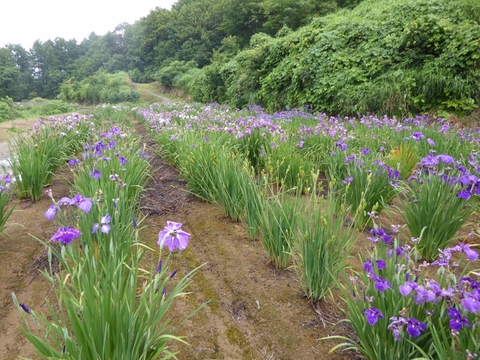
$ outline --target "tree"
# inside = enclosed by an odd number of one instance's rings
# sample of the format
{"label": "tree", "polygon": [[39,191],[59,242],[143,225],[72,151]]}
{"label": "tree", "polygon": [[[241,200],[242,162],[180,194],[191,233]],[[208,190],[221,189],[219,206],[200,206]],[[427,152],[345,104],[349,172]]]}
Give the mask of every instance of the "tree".
{"label": "tree", "polygon": [[0,98],[9,97],[16,101],[28,98],[31,81],[29,54],[19,45],[10,44],[0,49]]}
{"label": "tree", "polygon": [[43,43],[38,40],[33,44],[32,51],[33,78],[35,91],[42,97],[51,98],[58,95],[60,86],[64,81],[72,76],[75,61],[79,56],[79,48],[75,40],[66,40],[58,37],[54,40],[49,40]]}

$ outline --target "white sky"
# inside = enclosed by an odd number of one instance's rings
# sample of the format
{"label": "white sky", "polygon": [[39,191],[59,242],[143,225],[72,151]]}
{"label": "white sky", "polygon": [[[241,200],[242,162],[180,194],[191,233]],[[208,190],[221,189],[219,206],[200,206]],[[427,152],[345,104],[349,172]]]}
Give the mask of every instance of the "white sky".
{"label": "white sky", "polygon": [[15,44],[20,44],[28,51],[37,39],[43,42],[61,37],[67,40],[74,39],[79,43],[92,32],[102,36],[109,31],[113,31],[116,26],[124,22],[132,24],[146,15],[157,6],[168,9],[178,0],[48,0],[0,0],[0,48],[10,43]]}

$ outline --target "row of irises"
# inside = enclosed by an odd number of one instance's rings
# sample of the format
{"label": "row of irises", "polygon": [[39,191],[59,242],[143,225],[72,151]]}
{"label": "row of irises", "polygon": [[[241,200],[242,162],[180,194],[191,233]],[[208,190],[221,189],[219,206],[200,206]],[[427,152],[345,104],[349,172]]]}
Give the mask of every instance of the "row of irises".
{"label": "row of irises", "polygon": [[[156,359],[160,356],[167,358],[174,356],[168,350],[168,341],[181,340],[171,334],[176,328],[166,320],[167,312],[173,300],[183,293],[193,272],[172,285],[171,280],[176,272],[170,270],[169,256],[162,258],[161,251],[159,262],[145,262],[144,256],[150,257],[154,249],[150,248],[139,239],[139,198],[148,178],[149,167],[148,156],[134,137],[131,128],[124,120],[129,115],[124,111],[113,114],[111,121],[107,121],[99,110],[98,120],[88,121],[89,130],[84,139],[82,149],[67,160],[73,174],[73,196],[57,199],[50,189],[45,192],[53,202],[44,215],[48,220],[57,222],[59,227],[49,242],[45,242],[51,264],[58,260],[60,272],[45,270],[44,275],[55,289],[55,302],[48,305],[48,311],[43,313],[14,298],[23,315],[26,327],[21,330],[42,358],[73,359]],[[180,223],[168,222],[167,227],[159,233],[158,243],[161,248],[167,246],[170,251],[186,249],[190,235],[182,230]],[[42,141],[42,137],[38,135],[35,140]],[[63,147],[61,140],[57,150]],[[41,126],[37,134],[42,134]],[[15,161],[22,161],[19,156]]]}
{"label": "row of irises", "polygon": [[81,149],[81,145],[87,136],[94,123],[90,120],[90,116],[82,116],[75,113],[71,116],[51,117],[47,120],[41,119],[35,124],[34,128],[29,130],[27,136],[20,136],[9,144],[9,152],[11,156],[8,160],[12,174],[8,173],[0,178],[0,235],[7,221],[13,210],[10,200],[15,192],[18,198],[29,198],[36,202],[42,195],[44,187],[50,184],[55,171],[68,160],[70,156]]}
{"label": "row of irises", "polygon": [[[445,254],[438,251],[453,245],[455,235],[476,209],[480,190],[478,151],[478,131],[457,131],[441,120],[432,121],[425,117],[402,120],[370,117],[343,119],[311,114],[297,110],[270,115],[255,107],[239,111],[216,105],[189,105],[182,107],[141,109],[139,113],[155,135],[165,159],[180,170],[194,193],[207,201],[220,204],[234,221],[244,221],[252,238],[260,237],[275,267],[284,268],[293,264],[298,271],[303,292],[314,301],[322,300],[338,282],[344,272],[359,230],[371,229],[375,239],[381,238],[391,244],[393,233],[385,231],[375,225],[379,215],[397,197],[404,223],[402,239],[414,239],[410,244],[396,245],[397,249],[405,248],[403,257],[399,250],[385,260],[372,255],[364,267],[368,269],[361,285],[345,294],[348,309],[346,315],[359,335],[359,343],[351,342],[350,347],[357,348],[369,359],[400,358],[403,353],[427,358],[465,358],[467,351],[480,351],[477,341],[463,341],[459,346],[454,322],[445,327],[445,313],[460,314],[455,319],[469,319],[470,329],[464,329],[465,337],[475,339],[478,334],[477,308],[471,316],[461,300],[480,297],[475,280],[469,281],[470,290],[461,290],[467,287],[468,270],[448,269],[448,285],[445,268],[435,262]],[[414,282],[418,293],[433,283],[426,280],[425,266],[441,266],[438,282],[451,296],[436,296],[426,301],[411,300],[400,286]],[[471,261],[477,261],[476,252],[463,242],[458,245]],[[319,178],[322,173],[328,185],[326,200],[320,196]],[[398,322],[384,323],[394,316]],[[412,304],[418,307],[408,312]],[[436,315],[427,319],[428,312]],[[391,343],[396,351],[389,351]],[[479,236],[473,230],[471,237]],[[398,271],[408,265],[408,270]]]}

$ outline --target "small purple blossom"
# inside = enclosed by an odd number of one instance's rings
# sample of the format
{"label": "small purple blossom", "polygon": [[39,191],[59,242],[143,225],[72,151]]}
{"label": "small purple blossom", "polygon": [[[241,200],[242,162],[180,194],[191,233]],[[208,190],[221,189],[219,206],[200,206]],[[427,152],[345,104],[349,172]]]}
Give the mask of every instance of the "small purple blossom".
{"label": "small purple blossom", "polygon": [[454,163],[455,159],[451,156],[446,154],[441,154],[436,157],[439,159],[445,164],[449,165]]}
{"label": "small purple blossom", "polygon": [[389,324],[388,329],[393,331],[392,332],[395,339],[395,340],[399,341],[401,338],[401,332],[403,328],[407,323],[407,320],[401,316],[399,318],[395,317],[391,317],[390,320],[393,321]]}
{"label": "small purple blossom", "polygon": [[108,214],[101,218],[101,224],[95,223],[92,228],[92,234],[95,233],[100,229],[101,232],[105,234],[108,234],[111,229],[110,223],[111,219],[111,216]]}
{"label": "small purple blossom", "polygon": [[47,211],[46,211],[44,215],[47,219],[47,220],[51,221],[55,217],[57,209],[55,204],[51,204]]}
{"label": "small purple blossom", "polygon": [[364,155],[366,155],[371,153],[371,151],[368,147],[364,149],[363,148],[362,153]]}
{"label": "small purple blossom", "polygon": [[163,230],[159,232],[159,235],[157,243],[160,247],[167,246],[172,253],[177,247],[179,250],[183,250],[187,247],[189,239],[190,234],[182,230],[181,229],[182,224],[177,222],[167,221],[167,226]]}
{"label": "small purple blossom", "polygon": [[118,159],[120,163],[121,166],[123,166],[130,161],[128,160],[124,157],[123,156],[119,156]]}
{"label": "small purple blossom", "polygon": [[374,282],[374,286],[378,291],[383,292],[387,290],[389,287],[391,290],[392,286],[391,284],[387,279],[380,277],[379,277],[373,273],[369,273],[369,277],[373,279],[375,283]]}
{"label": "small purple blossom", "polygon": [[380,318],[384,318],[384,317],[381,311],[372,306],[370,309],[364,311],[363,313],[366,315],[367,321],[371,326],[375,325]]}
{"label": "small purple blossom", "polygon": [[474,290],[470,293],[466,292],[464,293],[464,297],[461,301],[462,306],[469,312],[471,313],[475,313],[480,311],[480,290],[476,289],[472,289]]}
{"label": "small purple blossom", "polygon": [[422,322],[421,322],[414,318],[411,318],[407,320],[407,331],[409,335],[415,338],[419,336],[420,334],[426,330],[426,324]]}
{"label": "small purple blossom", "polygon": [[74,166],[81,163],[81,160],[74,158],[73,158],[67,163],[71,166]]}
{"label": "small purple blossom", "polygon": [[95,179],[100,179],[102,175],[100,171],[98,169],[94,168],[94,169],[91,173],[90,171],[90,176],[94,178]]}
{"label": "small purple blossom", "polygon": [[141,159],[142,158],[143,158],[147,160],[151,158],[150,157],[143,149],[140,149],[138,152],[138,153]]}
{"label": "small purple blossom", "polygon": [[75,239],[79,237],[80,237],[81,233],[80,231],[75,229],[71,227],[62,227],[52,236],[51,241],[55,242],[59,242],[64,245],[66,245],[70,243]]}
{"label": "small purple blossom", "polygon": [[477,252],[470,248],[470,247],[468,244],[460,243],[460,248],[464,253],[470,261],[475,261],[477,260],[479,256]]}
{"label": "small purple blossom", "polygon": [[405,282],[404,284],[399,286],[399,291],[403,297],[408,296],[413,290],[417,288],[418,284],[414,282]]}
{"label": "small purple blossom", "polygon": [[416,304],[419,305],[425,303],[433,302],[436,298],[436,294],[435,293],[432,289],[428,289],[423,286],[420,285],[415,288],[417,295],[416,293],[415,300]]}
{"label": "small purple blossom", "polygon": [[67,197],[62,197],[58,202],[57,204],[60,206],[72,206],[76,204],[75,200]]}
{"label": "small purple blossom", "polygon": [[344,161],[345,163],[349,163],[354,161],[355,157],[354,155],[350,155],[346,157],[345,156]]}
{"label": "small purple blossom", "polygon": [[83,213],[88,213],[90,210],[92,206],[91,200],[90,198],[86,198],[79,194],[76,194],[74,198],[75,203],[79,209],[80,209],[85,212]]}
{"label": "small purple blossom", "polygon": [[451,329],[455,331],[460,331],[464,326],[468,327],[472,327],[471,326],[466,317],[463,317],[459,310],[456,309],[452,307],[453,308],[449,308],[447,313],[450,319],[450,320],[449,324]]}
{"label": "small purple blossom", "polygon": [[345,143],[341,141],[337,141],[336,144],[337,148],[339,148],[339,149],[344,151],[347,150],[348,147],[346,143],[345,145]]}
{"label": "small purple blossom", "polygon": [[425,138],[424,134],[421,132],[413,132],[411,136],[413,140],[414,139],[417,143],[418,142],[422,139]]}
{"label": "small purple blossom", "polygon": [[470,199],[472,196],[471,190],[469,189],[463,189],[458,191],[456,196],[459,198],[466,200]]}

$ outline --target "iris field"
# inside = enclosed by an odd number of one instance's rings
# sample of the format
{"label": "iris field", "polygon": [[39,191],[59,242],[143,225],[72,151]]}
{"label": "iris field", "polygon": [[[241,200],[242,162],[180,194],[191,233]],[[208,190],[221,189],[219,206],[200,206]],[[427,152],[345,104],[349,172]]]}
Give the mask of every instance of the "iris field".
{"label": "iris field", "polygon": [[[150,172],[148,157],[132,129],[131,119],[142,122],[157,142],[160,155],[186,179],[190,191],[207,202],[218,204],[232,220],[244,224],[252,241],[261,241],[274,268],[296,268],[301,293],[313,302],[320,302],[340,289],[341,297],[336,299],[357,338],[341,338],[336,350],[354,349],[368,359],[474,359],[480,352],[480,295],[477,215],[480,191],[479,129],[454,128],[448,121],[420,116],[403,119],[369,116],[342,118],[296,109],[269,114],[256,105],[239,111],[219,104],[170,104],[145,108],[101,108],[92,116],[75,115],[40,121],[30,136],[11,143],[13,173],[3,177],[0,191],[0,231],[8,219],[11,194],[34,201],[42,195],[53,174],[60,166],[69,166],[73,174],[72,196],[58,199],[50,192],[52,203],[43,216],[59,225],[52,239],[40,239],[49,250],[49,259],[59,261],[61,272],[44,271],[44,275],[55,287],[55,299],[45,316],[14,299],[25,320],[23,332],[43,358],[68,359],[156,359],[176,356],[168,351],[169,341],[184,341],[174,335],[179,325],[167,322],[170,303],[185,292],[194,272],[175,282],[169,254],[187,247],[189,235],[173,220],[159,234],[160,260],[147,261],[150,250],[137,235],[142,217],[138,204]],[[371,245],[361,253],[361,268],[351,268],[351,252],[361,232],[369,232]],[[394,207],[401,214],[402,222],[386,228],[383,220]],[[31,330],[34,323],[43,331]]]}

